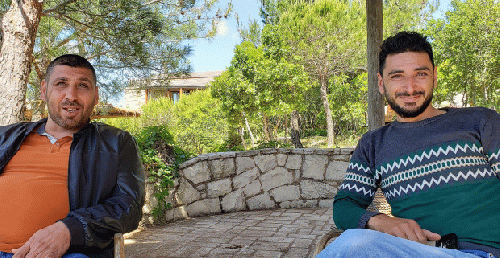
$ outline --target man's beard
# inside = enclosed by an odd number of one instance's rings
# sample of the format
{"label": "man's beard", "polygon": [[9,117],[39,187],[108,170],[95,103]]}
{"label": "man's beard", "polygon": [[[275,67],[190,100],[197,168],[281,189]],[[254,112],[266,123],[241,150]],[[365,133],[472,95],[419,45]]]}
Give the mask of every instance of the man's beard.
{"label": "man's beard", "polygon": [[[76,130],[81,128],[87,124],[90,116],[90,114],[81,114],[83,115],[79,117],[75,117],[72,119],[67,119],[63,118],[59,112],[57,112],[57,107],[54,111],[50,105],[48,105],[48,106],[48,112],[51,119],[54,123],[63,128],[70,131]],[[66,100],[65,102],[60,105],[71,106],[77,106],[81,108],[81,112],[84,112],[83,104],[82,106],[79,102],[73,102]]]}
{"label": "man's beard", "polygon": [[410,94],[406,92],[398,94],[397,93],[394,99],[388,95],[387,90],[384,91],[384,93],[385,97],[390,107],[402,118],[412,118],[416,117],[424,112],[430,104],[433,98],[433,92],[431,91],[430,95],[426,96],[424,102],[420,107],[416,107],[416,109],[408,109],[403,106],[399,106],[396,102],[395,98],[401,96],[410,96],[422,94],[425,95],[424,91],[415,92],[412,94]]}

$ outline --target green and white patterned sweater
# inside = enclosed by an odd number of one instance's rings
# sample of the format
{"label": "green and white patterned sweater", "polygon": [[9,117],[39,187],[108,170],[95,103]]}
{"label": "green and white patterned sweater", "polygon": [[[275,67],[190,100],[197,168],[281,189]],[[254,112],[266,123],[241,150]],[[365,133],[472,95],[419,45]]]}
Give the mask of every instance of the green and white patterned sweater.
{"label": "green and white patterned sweater", "polygon": [[413,219],[423,228],[442,235],[450,233],[458,234],[459,240],[489,246],[500,249],[500,116],[494,111],[484,108],[449,108],[445,114],[413,123],[404,123],[394,122],[381,128],[365,134],[361,139],[352,156],[346,175],[333,204],[334,220],[337,227],[345,229],[357,227],[371,215],[365,210],[373,199],[376,188],[380,186],[392,209],[392,214],[397,217]]}

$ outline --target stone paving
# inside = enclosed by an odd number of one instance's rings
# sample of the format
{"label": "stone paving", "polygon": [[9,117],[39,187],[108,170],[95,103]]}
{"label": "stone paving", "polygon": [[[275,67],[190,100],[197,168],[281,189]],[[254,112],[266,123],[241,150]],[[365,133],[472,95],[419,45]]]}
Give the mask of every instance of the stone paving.
{"label": "stone paving", "polygon": [[125,235],[125,257],[129,258],[136,257],[176,257],[180,258],[197,257],[233,257],[244,258],[249,257],[278,258],[311,258],[315,242],[324,234],[329,231],[333,224],[332,217],[332,209],[322,208],[305,208],[303,209],[286,209],[247,211],[193,218],[170,223],[164,226],[151,227]]}

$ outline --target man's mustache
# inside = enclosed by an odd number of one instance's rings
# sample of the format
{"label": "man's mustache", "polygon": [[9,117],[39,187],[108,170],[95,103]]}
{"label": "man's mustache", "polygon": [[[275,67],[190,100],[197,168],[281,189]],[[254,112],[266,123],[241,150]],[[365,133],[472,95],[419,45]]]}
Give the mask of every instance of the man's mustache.
{"label": "man's mustache", "polygon": [[61,106],[78,107],[82,107],[83,105],[77,101],[74,101],[66,100],[61,103]]}
{"label": "man's mustache", "polygon": [[425,95],[425,91],[416,91],[411,94],[407,92],[396,93],[395,96],[396,97],[400,97],[402,96],[407,97],[421,95]]}

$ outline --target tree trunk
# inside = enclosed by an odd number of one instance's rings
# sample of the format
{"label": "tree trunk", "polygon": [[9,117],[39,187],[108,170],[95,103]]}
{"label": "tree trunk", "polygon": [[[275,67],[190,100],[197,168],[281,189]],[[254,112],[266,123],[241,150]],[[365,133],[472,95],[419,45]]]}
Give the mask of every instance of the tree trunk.
{"label": "tree trunk", "polygon": [[328,148],[332,148],[334,144],[334,130],[332,114],[330,109],[327,92],[327,78],[323,77],[320,80],[321,86],[320,90],[321,94],[321,98],[323,103],[325,114],[326,121],[327,125],[327,142]]}
{"label": "tree trunk", "polygon": [[242,144],[244,149],[247,150],[247,148],[244,137],[244,127],[240,127],[239,126],[238,131],[240,135]]}
{"label": "tree trunk", "polygon": [[228,133],[228,140],[226,148],[231,149],[242,144],[242,140],[240,136],[240,127],[238,127],[230,125]]}
{"label": "tree trunk", "polygon": [[268,119],[266,115],[264,114],[262,114],[263,124],[264,128],[263,128],[266,141],[269,142],[271,141],[270,133],[269,132]]}
{"label": "tree trunk", "polygon": [[284,118],[284,129],[285,133],[284,131],[285,144],[288,144],[289,141],[287,136],[288,134],[288,117],[285,113]]}
{"label": "tree trunk", "polygon": [[291,112],[291,141],[295,148],[303,148],[303,146],[300,140],[300,119],[299,112],[295,110]]}
{"label": "tree trunk", "polygon": [[33,0],[13,0],[9,9],[4,15],[2,20],[3,38],[2,46],[0,52],[0,92],[2,93],[0,97],[0,125],[6,125],[18,122],[24,119],[24,112],[26,89],[29,77],[33,55],[33,50],[37,29],[42,13],[43,1]]}
{"label": "tree trunk", "polygon": [[378,58],[379,47],[382,43],[383,35],[383,0],[366,0],[367,20],[367,51],[368,91],[368,104],[367,108],[368,116],[368,126],[369,130],[374,130],[384,125],[385,121],[384,112],[384,102],[383,97],[378,90],[378,80],[377,75],[379,67]]}
{"label": "tree trunk", "polygon": [[248,124],[248,120],[246,116],[245,112],[243,112],[244,122],[245,120],[245,125],[249,134],[251,140],[252,148],[256,147],[255,146],[255,139],[250,127],[249,122]]}
{"label": "tree trunk", "polygon": [[46,112],[46,103],[42,99],[40,95],[41,89],[40,85],[42,81],[45,77],[45,68],[49,65],[51,60],[46,57],[42,57],[40,61],[34,60],[33,64],[33,68],[37,75],[38,80],[36,83],[39,85],[31,85],[36,88],[35,96],[37,96],[36,100],[32,101],[32,106],[31,106],[33,114],[31,120],[32,122],[37,121],[48,116]]}

